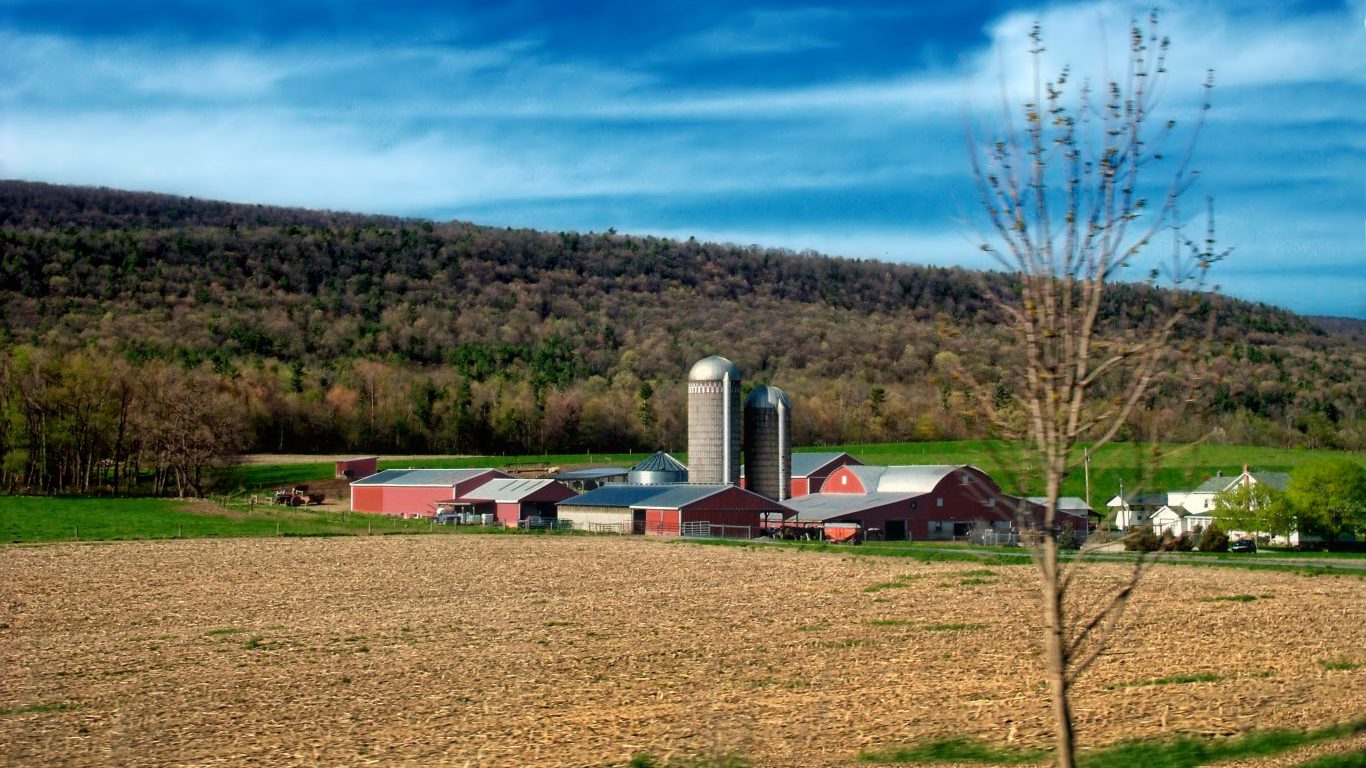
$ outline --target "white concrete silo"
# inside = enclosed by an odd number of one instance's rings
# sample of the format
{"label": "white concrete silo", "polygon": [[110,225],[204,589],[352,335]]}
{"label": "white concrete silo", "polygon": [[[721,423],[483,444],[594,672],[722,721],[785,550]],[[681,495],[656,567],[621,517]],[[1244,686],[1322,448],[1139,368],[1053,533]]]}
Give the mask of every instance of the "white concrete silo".
{"label": "white concrete silo", "polygon": [[696,363],[690,371],[688,378],[688,479],[693,483],[737,484],[739,480],[742,412],[740,399],[741,377],[739,369],[728,359],[718,356],[710,356]]}

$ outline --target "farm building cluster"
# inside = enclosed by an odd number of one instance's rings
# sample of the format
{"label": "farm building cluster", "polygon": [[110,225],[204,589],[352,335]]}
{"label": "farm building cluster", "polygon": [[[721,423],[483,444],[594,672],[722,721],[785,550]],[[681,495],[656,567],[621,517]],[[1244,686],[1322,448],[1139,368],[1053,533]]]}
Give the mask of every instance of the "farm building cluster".
{"label": "farm building cluster", "polygon": [[[738,538],[773,537],[825,539],[945,540],[969,536],[999,543],[1012,542],[1042,516],[1041,500],[1009,495],[984,471],[968,465],[868,466],[846,452],[792,453],[790,400],[780,388],[765,385],[753,388],[742,401],[742,372],[727,358],[712,355],[694,364],[688,375],[688,465],[661,451],[630,467],[594,467],[530,478],[497,469],[378,469],[373,457],[338,463],[338,477],[349,477],[352,511],[526,527],[549,527],[648,535],[720,535]],[[1085,504],[1060,505],[1058,519],[1084,540],[1091,524]]]}

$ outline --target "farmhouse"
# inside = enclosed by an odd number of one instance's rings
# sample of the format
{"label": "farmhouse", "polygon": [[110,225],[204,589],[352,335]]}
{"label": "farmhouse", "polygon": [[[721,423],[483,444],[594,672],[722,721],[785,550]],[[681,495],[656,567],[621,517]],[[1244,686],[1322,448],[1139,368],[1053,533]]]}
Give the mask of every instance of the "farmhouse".
{"label": "farmhouse", "polygon": [[[1214,522],[1217,495],[1242,486],[1265,485],[1279,491],[1284,491],[1289,481],[1288,473],[1270,472],[1253,473],[1245,465],[1243,471],[1235,476],[1225,476],[1221,473],[1204,481],[1191,492],[1175,491],[1167,493],[1168,503],[1151,515],[1150,522],[1155,532],[1160,534],[1169,532],[1174,535],[1191,534],[1209,527]],[[1267,535],[1262,532],[1229,531],[1235,535]],[[1289,543],[1299,544],[1299,534],[1292,534]]]}
{"label": "farmhouse", "polygon": [[433,517],[436,513],[436,502],[459,498],[492,479],[511,477],[507,473],[494,469],[395,469],[385,470],[351,483],[351,511],[407,517]]}
{"label": "farmhouse", "polygon": [[[1150,524],[1152,516],[1163,507],[1171,505],[1168,492],[1151,492],[1149,493],[1138,493],[1118,494],[1107,502],[1107,514],[1115,529],[1122,530]],[[1184,497],[1184,493],[1178,493],[1178,497],[1174,502],[1178,507]]]}
{"label": "farmhouse", "polygon": [[558,518],[579,530],[657,535],[677,535],[706,526],[706,534],[743,538],[762,536],[761,521],[765,513],[792,514],[784,506],[734,485],[720,484],[675,484],[649,485],[609,485],[563,501],[558,506]]}

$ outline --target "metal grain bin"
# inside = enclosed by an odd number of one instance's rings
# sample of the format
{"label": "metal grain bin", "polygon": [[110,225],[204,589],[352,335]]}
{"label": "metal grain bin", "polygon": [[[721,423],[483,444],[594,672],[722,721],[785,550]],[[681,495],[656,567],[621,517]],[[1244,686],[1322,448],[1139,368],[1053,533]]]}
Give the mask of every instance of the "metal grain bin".
{"label": "metal grain bin", "polygon": [[730,360],[719,356],[710,356],[696,363],[691,369],[688,379],[688,440],[689,478],[691,483],[738,484],[740,470],[741,430],[740,371]]}
{"label": "metal grain bin", "polygon": [[772,500],[781,501],[788,497],[791,483],[791,443],[790,400],[780,388],[769,386],[760,386],[751,391],[744,404],[744,456],[747,489]]}
{"label": "metal grain bin", "polygon": [[688,469],[667,453],[660,451],[640,462],[631,468],[627,477],[627,482],[632,485],[656,485],[680,483],[688,483]]}

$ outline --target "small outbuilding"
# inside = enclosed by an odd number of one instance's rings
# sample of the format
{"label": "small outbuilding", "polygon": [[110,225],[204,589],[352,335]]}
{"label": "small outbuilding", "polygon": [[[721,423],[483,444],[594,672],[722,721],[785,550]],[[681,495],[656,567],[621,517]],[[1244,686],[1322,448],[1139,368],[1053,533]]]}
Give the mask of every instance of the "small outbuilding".
{"label": "small outbuilding", "polygon": [[356,480],[368,477],[377,473],[378,456],[373,456],[338,460],[335,465],[335,478],[340,479]]}

